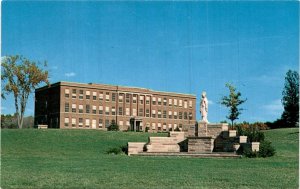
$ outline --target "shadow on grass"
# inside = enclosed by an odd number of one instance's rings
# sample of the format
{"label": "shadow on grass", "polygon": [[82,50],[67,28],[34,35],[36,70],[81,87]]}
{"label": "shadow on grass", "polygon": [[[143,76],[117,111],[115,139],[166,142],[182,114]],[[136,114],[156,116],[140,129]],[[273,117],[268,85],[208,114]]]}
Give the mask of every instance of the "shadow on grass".
{"label": "shadow on grass", "polygon": [[288,135],[297,134],[299,134],[299,131],[297,132],[288,133]]}
{"label": "shadow on grass", "polygon": [[122,154],[126,154],[127,156],[128,152],[128,146],[126,145],[122,145],[124,146],[117,147],[113,147],[107,150],[106,153],[107,154],[111,154],[115,155]]}

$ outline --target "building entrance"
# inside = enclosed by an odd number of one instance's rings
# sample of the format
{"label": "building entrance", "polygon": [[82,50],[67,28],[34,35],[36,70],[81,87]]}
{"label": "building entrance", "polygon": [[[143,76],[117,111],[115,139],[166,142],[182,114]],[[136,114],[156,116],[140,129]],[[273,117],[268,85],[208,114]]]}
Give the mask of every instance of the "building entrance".
{"label": "building entrance", "polygon": [[130,126],[131,126],[130,130],[133,131],[140,131],[141,129],[140,128],[142,120],[143,119],[138,117],[134,117],[130,119]]}

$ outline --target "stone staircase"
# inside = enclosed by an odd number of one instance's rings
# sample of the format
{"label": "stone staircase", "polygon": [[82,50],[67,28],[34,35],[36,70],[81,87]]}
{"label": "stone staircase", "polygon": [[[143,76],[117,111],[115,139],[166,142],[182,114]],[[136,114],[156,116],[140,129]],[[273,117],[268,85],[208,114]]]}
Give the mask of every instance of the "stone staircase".
{"label": "stone staircase", "polygon": [[180,151],[180,147],[178,143],[183,142],[181,141],[185,140],[184,133],[182,132],[170,132],[169,135],[169,137],[149,137],[149,141],[147,145],[146,146],[146,151],[149,152],[175,152],[179,153]]}
{"label": "stone staircase", "polygon": [[[198,125],[189,125],[183,128],[183,132],[170,132],[168,137],[149,137],[147,143],[129,142],[128,145],[128,155],[140,155],[147,156],[145,155],[156,156],[172,156],[176,155],[183,156],[188,156],[189,153],[193,157],[240,157],[234,154],[234,144],[239,144],[245,146],[248,144],[246,139],[242,137],[237,137],[235,130],[228,130],[228,124],[218,123],[211,123],[199,122]],[[258,151],[259,146],[254,148]]]}

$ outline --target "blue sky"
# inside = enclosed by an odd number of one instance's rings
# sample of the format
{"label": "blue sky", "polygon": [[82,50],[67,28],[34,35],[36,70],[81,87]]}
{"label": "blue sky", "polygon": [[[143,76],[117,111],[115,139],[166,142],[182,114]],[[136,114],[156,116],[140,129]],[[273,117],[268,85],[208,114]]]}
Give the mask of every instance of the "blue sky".
{"label": "blue sky", "polygon": [[[224,84],[228,82],[233,83],[248,101],[242,106],[244,110],[238,121],[272,121],[280,117],[283,109],[280,102],[282,90],[284,85],[284,77],[288,69],[298,70],[299,52],[299,2],[142,2],[69,2],[47,1],[43,2],[17,1],[2,1],[2,56],[20,54],[33,60],[47,61],[51,82],[64,81],[101,83],[141,87],[164,91],[197,94],[197,119],[200,119],[199,110],[199,95],[205,89],[210,102],[208,118],[210,122],[218,122],[225,119],[228,110],[219,104],[222,95],[229,94]],[[13,100],[9,98],[1,104],[2,113],[14,113]],[[32,94],[28,104],[27,115],[33,115],[34,106]]]}

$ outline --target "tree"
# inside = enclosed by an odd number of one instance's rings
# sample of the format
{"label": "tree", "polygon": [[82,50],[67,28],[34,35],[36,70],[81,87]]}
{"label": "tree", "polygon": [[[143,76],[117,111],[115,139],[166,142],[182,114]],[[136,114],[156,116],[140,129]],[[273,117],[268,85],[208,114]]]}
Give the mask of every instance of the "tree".
{"label": "tree", "polygon": [[119,131],[119,127],[115,122],[113,119],[110,125],[107,129],[109,131]]}
{"label": "tree", "polygon": [[240,99],[241,97],[241,93],[235,90],[237,89],[232,85],[228,83],[227,82],[226,86],[229,90],[229,96],[223,96],[221,100],[221,104],[224,105],[229,108],[229,115],[225,117],[232,121],[231,122],[232,128],[234,120],[238,119],[239,115],[241,114],[242,108],[238,108],[238,106],[244,103],[247,99]]}
{"label": "tree", "polygon": [[287,74],[286,72],[285,83],[284,88],[282,94],[283,95],[282,99],[282,103],[284,108],[284,112],[282,113],[281,120],[282,118],[284,124],[288,126],[295,127],[299,124],[299,75],[297,71],[288,70]]}
{"label": "tree", "polygon": [[[31,94],[38,85],[44,82],[49,85],[48,76],[48,71],[42,69],[47,66],[46,62],[43,63],[31,61],[26,58],[22,56],[17,55],[15,56],[8,56],[4,57],[1,61],[2,71],[1,69],[2,91],[1,96],[4,100],[5,97],[11,93],[13,94],[17,118],[17,123],[19,128],[22,128],[24,115],[29,95]],[[41,68],[38,66],[44,66]]]}

